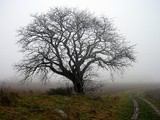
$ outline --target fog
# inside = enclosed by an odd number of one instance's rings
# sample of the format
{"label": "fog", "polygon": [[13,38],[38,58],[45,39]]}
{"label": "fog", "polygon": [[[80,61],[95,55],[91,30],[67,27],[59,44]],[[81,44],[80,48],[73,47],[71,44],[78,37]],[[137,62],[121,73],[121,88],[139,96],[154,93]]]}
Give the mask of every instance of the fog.
{"label": "fog", "polygon": [[[50,8],[55,7],[75,7],[81,9],[86,9],[98,16],[103,15],[107,16],[113,20],[114,25],[118,28],[119,32],[125,36],[126,40],[131,42],[131,44],[136,44],[135,49],[137,58],[137,62],[132,64],[134,66],[126,70],[124,74],[116,76],[115,82],[117,83],[121,82],[132,83],[155,83],[160,82],[160,53],[159,55],[160,49],[160,13],[159,15],[160,7],[160,0],[100,0],[96,1],[90,0],[24,0],[0,0],[0,51],[0,80],[2,81],[9,80],[7,81],[14,80],[15,75],[15,71],[13,69],[13,65],[21,59],[23,55],[19,51],[19,46],[15,43],[18,39],[17,35],[17,31],[20,27],[25,26],[31,21],[31,14],[39,13],[43,13],[47,12]],[[105,70],[102,76],[108,72]]]}

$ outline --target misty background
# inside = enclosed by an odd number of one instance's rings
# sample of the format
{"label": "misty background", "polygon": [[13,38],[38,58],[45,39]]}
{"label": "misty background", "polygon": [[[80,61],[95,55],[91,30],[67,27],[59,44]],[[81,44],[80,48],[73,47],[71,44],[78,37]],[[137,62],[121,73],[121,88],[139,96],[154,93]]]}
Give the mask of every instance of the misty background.
{"label": "misty background", "polygon": [[[104,15],[108,17],[113,20],[113,23],[120,33],[125,36],[126,40],[132,42],[129,44],[133,45],[136,44],[135,49],[136,54],[137,58],[137,62],[133,63],[133,67],[128,68],[123,75],[118,75],[115,80],[116,83],[126,82],[127,83],[143,83],[141,82],[150,83],[160,83],[160,48],[160,13],[159,15],[160,9],[160,0],[100,0],[96,1],[90,0],[34,0],[0,0],[0,81],[8,81],[16,79],[15,72],[13,68],[14,63],[17,63],[23,56],[19,51],[18,53],[19,47],[16,43],[17,39],[18,41],[17,30],[21,27],[25,26],[32,21],[31,14],[39,13],[43,13],[47,12],[50,8],[55,7],[73,7],[81,9],[86,9],[92,13],[98,16]],[[105,79],[104,75],[108,72],[106,70],[102,75],[102,79]]]}

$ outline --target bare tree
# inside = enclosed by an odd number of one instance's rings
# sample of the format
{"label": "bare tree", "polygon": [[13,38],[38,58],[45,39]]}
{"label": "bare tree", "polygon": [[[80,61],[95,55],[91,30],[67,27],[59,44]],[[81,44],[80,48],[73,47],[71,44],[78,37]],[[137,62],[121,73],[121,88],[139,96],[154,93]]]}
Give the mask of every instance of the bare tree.
{"label": "bare tree", "polygon": [[131,63],[135,61],[133,46],[129,46],[125,41],[124,37],[118,34],[112,23],[109,19],[105,17],[101,17],[97,18],[92,14],[87,11],[81,11],[77,9],[65,8],[53,8],[48,13],[39,15],[33,15],[33,21],[25,27],[21,28],[18,32],[20,38],[18,41],[21,47],[21,52],[25,54],[25,56],[20,63],[14,66],[18,71],[22,72],[24,76],[24,81],[32,79],[32,77],[38,74],[42,75],[43,81],[47,80],[47,77],[50,72],[58,74],[64,76],[73,82],[74,90],[79,93],[84,93],[84,81],[88,79],[92,74],[91,70],[96,66],[108,70],[123,70],[131,65]]}

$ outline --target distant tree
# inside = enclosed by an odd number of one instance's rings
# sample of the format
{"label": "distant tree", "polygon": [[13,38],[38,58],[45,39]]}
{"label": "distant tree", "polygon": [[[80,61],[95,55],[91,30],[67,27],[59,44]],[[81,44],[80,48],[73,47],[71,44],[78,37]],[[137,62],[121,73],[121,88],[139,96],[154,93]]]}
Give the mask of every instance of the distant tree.
{"label": "distant tree", "polygon": [[52,72],[65,77],[72,81],[74,86],[74,90],[79,93],[84,93],[84,81],[89,79],[88,77],[92,76],[92,68],[97,67],[103,68],[107,70],[123,70],[131,65],[131,63],[135,61],[134,51],[133,46],[129,46],[125,41],[124,37],[118,34],[112,23],[108,18],[104,17],[96,17],[92,14],[86,10],[82,11],[77,9],[67,8],[52,8],[51,11],[45,14],[37,15],[33,16],[34,20],[29,24],[25,27],[21,28],[18,32],[20,38],[18,41],[21,47],[21,52],[25,54],[25,56],[20,63],[15,65],[16,70],[20,71],[24,76],[24,81],[31,80],[34,76],[38,74],[43,75],[41,80],[47,80],[48,73]]}

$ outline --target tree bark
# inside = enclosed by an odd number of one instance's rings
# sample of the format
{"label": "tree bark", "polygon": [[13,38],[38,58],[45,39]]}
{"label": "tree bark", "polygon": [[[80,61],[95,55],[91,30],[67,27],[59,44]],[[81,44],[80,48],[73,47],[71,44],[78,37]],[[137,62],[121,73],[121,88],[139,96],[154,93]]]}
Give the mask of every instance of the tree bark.
{"label": "tree bark", "polygon": [[82,87],[84,87],[82,82],[80,81],[76,82],[73,82],[74,87],[74,91],[77,93],[84,94],[84,88]]}

